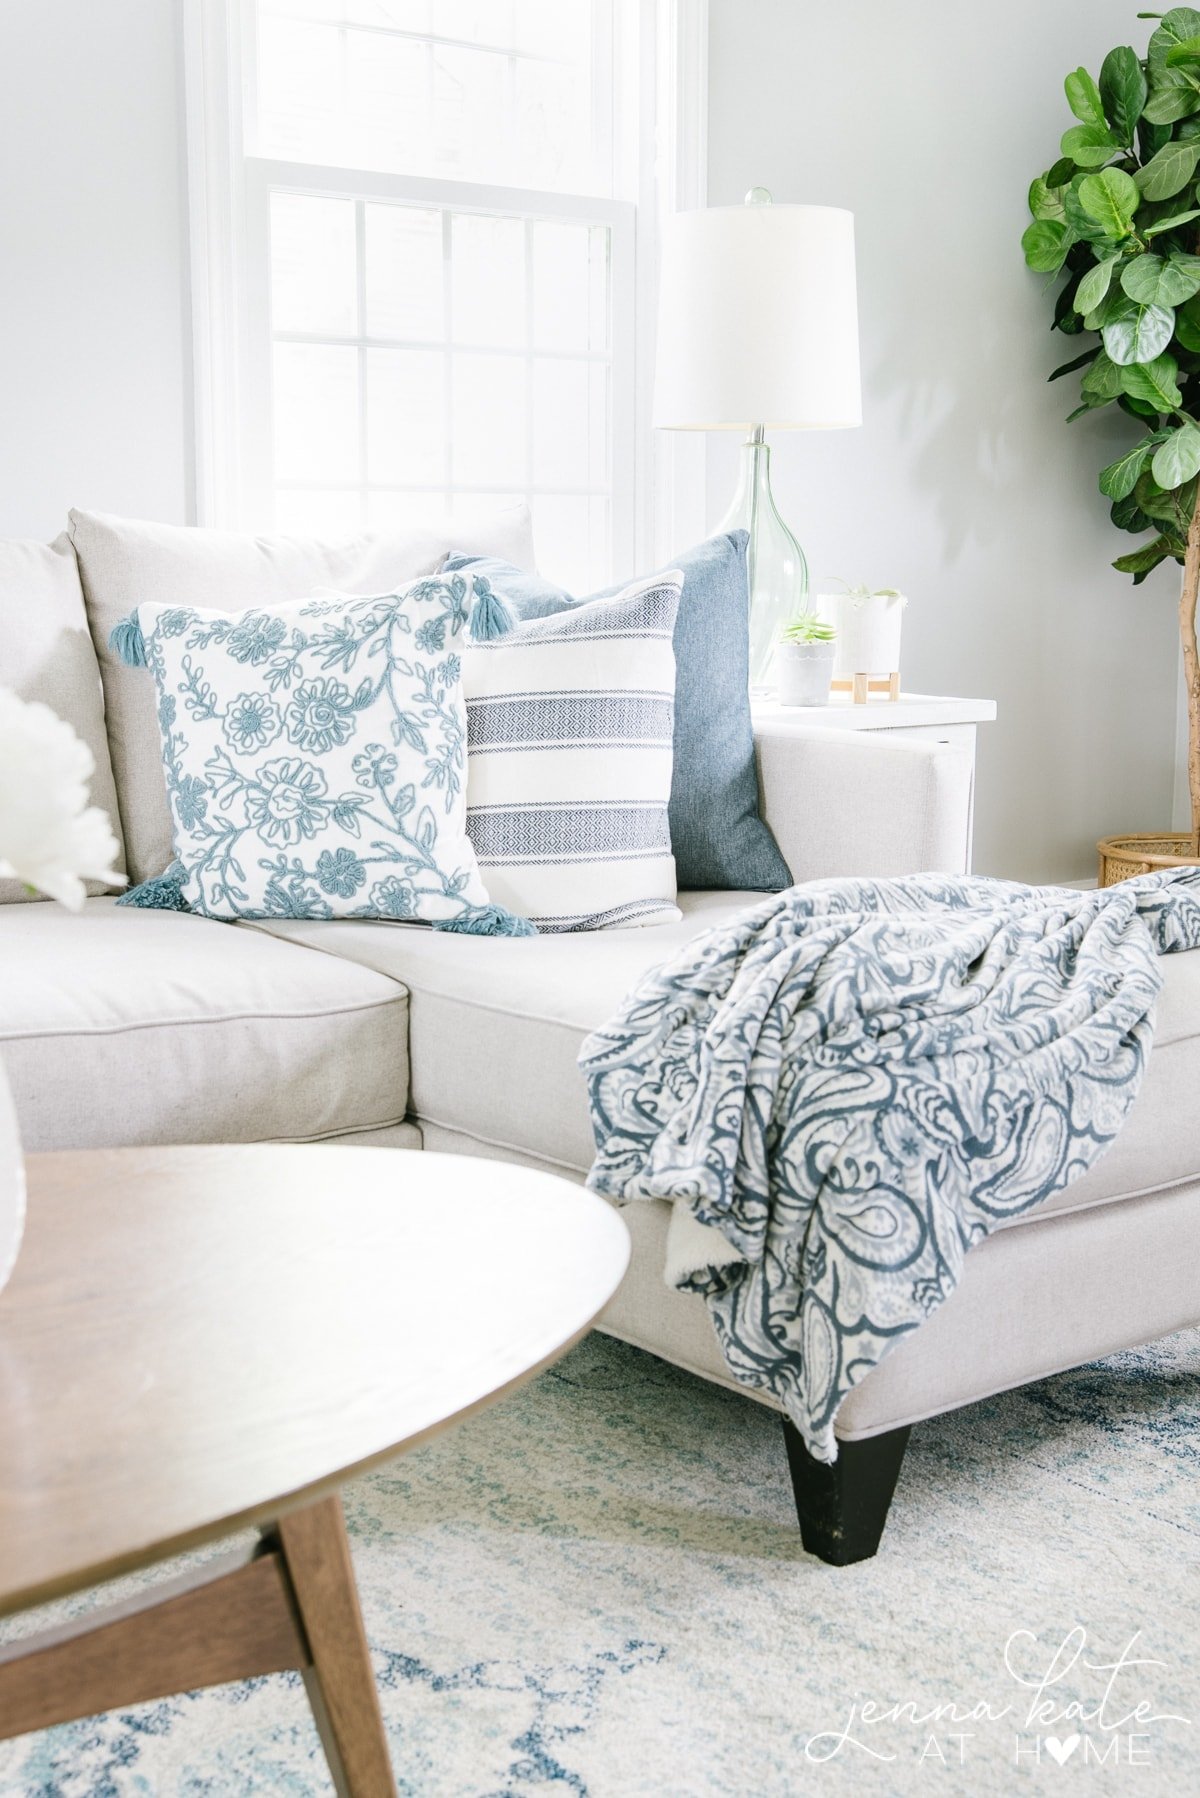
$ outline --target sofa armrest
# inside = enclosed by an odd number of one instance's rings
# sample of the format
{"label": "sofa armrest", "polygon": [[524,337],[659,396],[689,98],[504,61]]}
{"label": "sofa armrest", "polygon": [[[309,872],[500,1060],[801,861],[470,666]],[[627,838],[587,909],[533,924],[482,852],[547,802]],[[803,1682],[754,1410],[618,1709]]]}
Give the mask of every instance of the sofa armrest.
{"label": "sofa armrest", "polygon": [[795,725],[783,718],[756,718],[755,738],[762,812],[796,881],[847,875],[880,877],[927,871],[962,873],[969,868],[974,757],[963,748],[924,741],[905,741],[889,733],[864,733]]}

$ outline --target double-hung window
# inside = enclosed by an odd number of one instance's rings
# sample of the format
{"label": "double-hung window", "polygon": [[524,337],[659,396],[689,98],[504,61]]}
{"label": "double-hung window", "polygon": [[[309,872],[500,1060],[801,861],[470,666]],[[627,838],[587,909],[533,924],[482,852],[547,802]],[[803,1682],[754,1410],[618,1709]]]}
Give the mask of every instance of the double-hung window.
{"label": "double-hung window", "polygon": [[580,590],[627,571],[647,540],[646,506],[652,472],[645,418],[648,259],[653,257],[656,80],[647,63],[661,52],[662,26],[644,0],[191,0],[188,54],[193,256],[196,264],[200,521],[317,534],[352,532],[529,499],[542,567]]}

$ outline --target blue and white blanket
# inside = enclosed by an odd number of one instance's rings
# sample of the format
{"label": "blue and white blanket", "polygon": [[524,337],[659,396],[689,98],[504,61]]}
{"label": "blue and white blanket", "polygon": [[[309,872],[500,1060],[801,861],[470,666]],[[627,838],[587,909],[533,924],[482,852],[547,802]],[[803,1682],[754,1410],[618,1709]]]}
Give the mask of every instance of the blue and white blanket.
{"label": "blue and white blanket", "polygon": [[598,1151],[588,1184],[613,1199],[674,1200],[674,1285],[705,1295],[728,1365],[741,1382],[776,1395],[819,1460],[835,1459],[834,1417],[847,1392],[954,1291],[968,1249],[1085,1173],[1117,1134],[1135,1098],[1152,1040],[1160,954],[1200,947],[1200,869],[1144,877],[1101,892],[1038,888],[980,877],[927,876],[819,881],[772,897],[696,940],[645,979],[581,1051]]}

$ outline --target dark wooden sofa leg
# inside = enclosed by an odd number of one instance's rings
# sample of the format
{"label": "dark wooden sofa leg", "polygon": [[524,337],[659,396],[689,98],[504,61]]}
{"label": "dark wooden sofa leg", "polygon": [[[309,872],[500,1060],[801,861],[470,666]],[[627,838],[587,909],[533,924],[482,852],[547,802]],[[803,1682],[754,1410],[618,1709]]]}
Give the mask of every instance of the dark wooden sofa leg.
{"label": "dark wooden sofa leg", "polygon": [[908,1426],[865,1439],[838,1443],[838,1460],[832,1466],[813,1459],[793,1423],[785,1416],[783,1427],[803,1544],[807,1551],[830,1565],[844,1566],[875,1556],[879,1546],[910,1433]]}

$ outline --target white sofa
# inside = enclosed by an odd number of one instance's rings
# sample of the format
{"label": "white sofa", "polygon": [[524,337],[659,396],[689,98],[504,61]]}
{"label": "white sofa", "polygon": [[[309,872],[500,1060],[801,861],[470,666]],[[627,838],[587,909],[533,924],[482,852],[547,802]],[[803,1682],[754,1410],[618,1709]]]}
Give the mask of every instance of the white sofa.
{"label": "white sofa", "polygon": [[[111,895],[89,898],[81,917],[7,892],[0,904],[0,1052],[28,1150],[219,1141],[327,1141],[513,1159],[583,1180],[591,1160],[591,1137],[577,1051],[638,977],[694,934],[746,905],[746,892],[682,894],[679,925],[524,939],[477,938],[382,922],[273,921],[231,926],[180,913],[117,907]],[[855,1390],[839,1415],[840,1461],[830,1470],[811,1462],[787,1426],[801,1522],[809,1547],[834,1562],[860,1558],[877,1546],[910,1424],[922,1418],[1200,1319],[1200,1106],[1200,953],[1168,959],[1158,1039],[1143,1093],[1123,1137],[1086,1179],[975,1251],[955,1297]],[[796,879],[965,867],[972,768],[959,749],[862,733],[807,732],[776,716],[755,733],[763,809]],[[95,744],[101,802],[114,786],[126,842],[154,843],[134,785],[155,777],[120,720],[104,647],[113,615],[138,596],[141,555],[157,595],[172,581],[159,527],[129,527],[120,570],[82,566],[108,704],[107,727],[70,546],[0,545],[0,681],[49,700]],[[732,1387],[702,1301],[670,1291],[662,1280],[667,1207],[656,1203],[625,1207],[635,1247],[630,1270],[601,1327],[706,1377]],[[379,585],[381,548],[374,544],[363,583]],[[26,595],[45,576],[34,618]]]}

